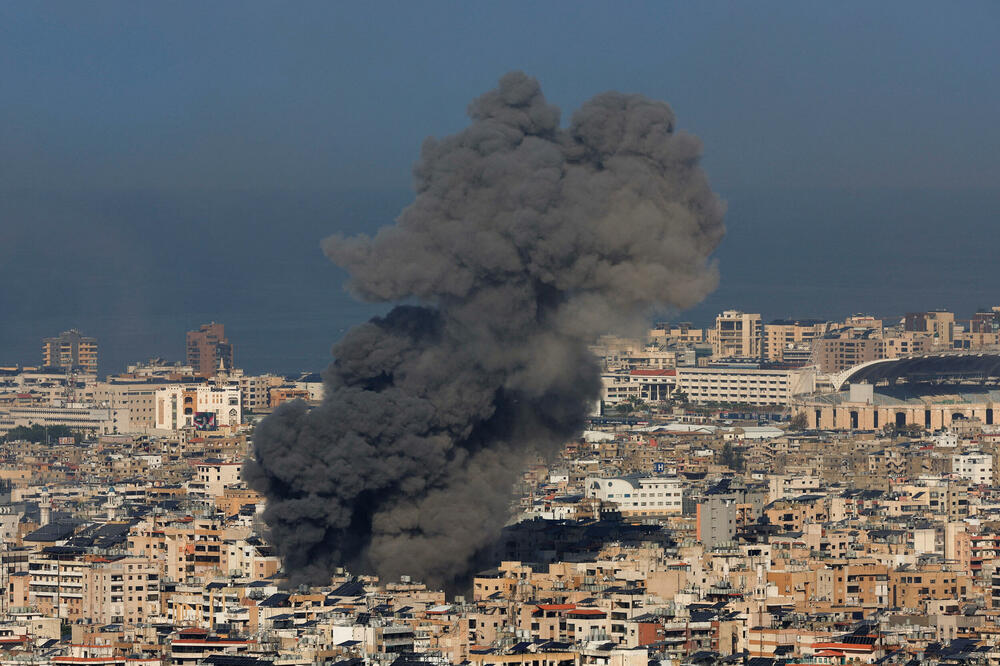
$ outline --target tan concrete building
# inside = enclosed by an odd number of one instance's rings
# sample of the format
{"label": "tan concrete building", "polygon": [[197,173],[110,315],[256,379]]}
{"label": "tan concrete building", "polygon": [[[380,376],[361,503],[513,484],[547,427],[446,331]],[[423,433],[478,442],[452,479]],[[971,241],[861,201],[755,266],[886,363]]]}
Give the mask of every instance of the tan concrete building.
{"label": "tan concrete building", "polygon": [[651,342],[662,345],[688,345],[706,342],[707,336],[705,329],[693,327],[691,323],[683,322],[675,324],[661,323],[650,330],[648,336]]}
{"label": "tan concrete building", "polygon": [[98,404],[114,409],[123,409],[128,411],[129,419],[120,425],[120,432],[127,433],[143,433],[155,426],[155,391],[163,385],[154,383],[140,383],[98,382],[95,392],[95,398]]}
{"label": "tan concrete building", "polygon": [[159,569],[151,559],[135,557],[102,558],[64,550],[39,554],[29,559],[28,602],[50,615],[69,620],[87,620],[100,623],[140,622],[159,614]]}
{"label": "tan concrete building", "polygon": [[98,346],[96,338],[84,336],[79,330],[72,329],[63,332],[58,336],[44,339],[42,345],[42,359],[43,365],[48,367],[77,368],[84,372],[96,375],[98,366]]}
{"label": "tan concrete building", "polygon": [[813,361],[821,373],[832,373],[839,372],[860,364],[885,358],[885,343],[882,339],[868,336],[864,337],[853,337],[849,331],[839,335],[833,335],[817,339],[813,343]]}
{"label": "tan concrete building", "polygon": [[191,366],[198,375],[204,377],[212,377],[216,375],[221,365],[226,369],[232,369],[234,365],[234,353],[233,346],[225,336],[225,329],[223,324],[213,322],[202,326],[196,331],[189,331],[186,335],[187,365]]}
{"label": "tan concrete building", "polygon": [[763,339],[763,327],[760,314],[750,314],[735,310],[728,310],[716,316],[715,328],[710,331],[709,335],[715,358],[760,358],[762,353]]}
{"label": "tan concrete building", "polygon": [[809,344],[826,333],[830,325],[826,322],[815,320],[777,320],[763,326],[763,356],[765,360],[772,362],[781,362],[785,360],[784,351],[788,349],[795,349],[804,344]]}
{"label": "tan concrete building", "polygon": [[904,331],[900,334],[884,337],[884,358],[896,358],[914,355],[930,353],[933,347],[933,341],[931,337],[924,333],[916,333]]}
{"label": "tan concrete building", "polygon": [[798,395],[812,393],[815,389],[815,371],[811,368],[778,369],[729,367],[702,367],[698,368],[677,368],[676,373],[676,389],[686,395],[689,401],[701,403],[734,403],[756,405],[788,405]]}
{"label": "tan concrete building", "polygon": [[942,348],[951,348],[954,340],[955,330],[955,315],[951,312],[940,310],[936,311],[907,313],[904,318],[904,327],[905,331],[925,334],[931,338],[935,347]]}

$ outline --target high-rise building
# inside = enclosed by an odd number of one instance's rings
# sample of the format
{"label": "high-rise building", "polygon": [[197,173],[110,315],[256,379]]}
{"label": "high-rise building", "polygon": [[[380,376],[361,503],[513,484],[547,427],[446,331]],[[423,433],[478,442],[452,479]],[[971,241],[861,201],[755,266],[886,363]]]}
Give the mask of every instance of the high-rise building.
{"label": "high-rise building", "polygon": [[825,322],[818,320],[777,320],[763,326],[763,358],[768,361],[777,362],[785,362],[785,351],[798,351],[802,346],[809,347],[814,339],[821,337],[828,331],[829,325]]}
{"label": "high-rise building", "polygon": [[951,347],[954,340],[955,326],[955,313],[939,310],[926,312],[915,312],[907,313],[904,318],[904,330],[908,332],[926,333],[931,336],[936,346]]}
{"label": "high-rise building", "polygon": [[763,328],[760,314],[754,314],[744,313],[740,311],[730,310],[717,316],[715,327],[710,335],[713,346],[713,357],[718,358],[760,358],[762,354],[763,340]]}
{"label": "high-rise building", "polygon": [[225,369],[232,369],[234,360],[233,346],[225,336],[224,325],[213,322],[202,326],[196,331],[188,331],[186,337],[187,365],[191,366],[197,375],[205,377],[211,377],[216,375],[221,363]]}
{"label": "high-rise building", "polygon": [[79,330],[72,329],[63,332],[58,336],[43,339],[42,350],[42,362],[44,366],[71,369],[78,369],[90,374],[96,374],[98,365],[98,347],[96,338],[83,336]]}
{"label": "high-rise building", "polygon": [[813,341],[813,361],[822,373],[835,373],[860,364],[885,358],[885,341],[872,335],[868,331],[860,335],[854,335],[852,330],[842,331],[833,333]]}

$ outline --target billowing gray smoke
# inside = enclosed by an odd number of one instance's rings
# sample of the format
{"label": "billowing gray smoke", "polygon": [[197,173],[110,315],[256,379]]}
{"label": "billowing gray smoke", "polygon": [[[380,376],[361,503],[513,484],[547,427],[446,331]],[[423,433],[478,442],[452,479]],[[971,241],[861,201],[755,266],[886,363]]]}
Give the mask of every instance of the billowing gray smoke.
{"label": "billowing gray smoke", "polygon": [[706,259],[723,236],[723,208],[699,166],[700,141],[675,129],[674,114],[666,104],[635,95],[606,93],[589,100],[562,129],[559,111],[545,101],[536,80],[516,71],[470,105],[471,125],[455,135],[426,142],[415,171],[416,198],[395,223],[372,238],[329,237],[323,244],[326,255],[351,273],[350,287],[361,299],[411,302],[350,331],[333,349],[335,360],[325,373],[327,399],[311,411],[301,403],[282,406],[260,424],[254,438],[256,461],[247,464],[249,484],[267,495],[266,521],[293,582],[324,583],[337,565],[392,576],[407,573],[440,585],[466,574],[474,554],[494,538],[509,515],[510,493],[525,460],[534,453],[550,454],[578,432],[599,394],[599,368],[586,347],[600,334],[634,324],[656,307],[690,307],[714,287],[718,278]]}

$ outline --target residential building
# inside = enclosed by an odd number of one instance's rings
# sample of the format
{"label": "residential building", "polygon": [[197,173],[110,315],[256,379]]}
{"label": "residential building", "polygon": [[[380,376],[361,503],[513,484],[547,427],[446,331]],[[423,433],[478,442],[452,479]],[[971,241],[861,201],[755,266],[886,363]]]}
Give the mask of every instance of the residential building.
{"label": "residential building", "polygon": [[[800,352],[803,347],[810,348],[812,341],[824,335],[830,325],[826,322],[818,320],[777,320],[763,326],[763,358],[770,362],[786,362],[785,351]],[[797,361],[801,356],[795,355]]]}
{"label": "residential building", "polygon": [[57,367],[69,369],[77,369],[90,374],[97,374],[98,366],[98,344],[96,338],[85,336],[78,330],[70,329],[55,337],[45,338],[42,345],[42,364],[47,367]]}
{"label": "residential building", "polygon": [[737,525],[737,505],[735,501],[714,497],[710,497],[706,501],[698,503],[696,516],[697,524],[696,538],[703,543],[707,550],[732,540],[736,533]]}
{"label": "residential building", "polygon": [[733,358],[754,359],[761,358],[763,349],[763,327],[760,314],[750,314],[735,310],[727,310],[716,317],[715,328],[709,333],[713,348],[713,355],[716,359],[727,358]]}
{"label": "residential building", "polygon": [[977,485],[991,485],[993,481],[993,455],[978,451],[971,451],[952,455],[952,473]]}
{"label": "residential building", "polygon": [[197,331],[188,331],[186,337],[187,365],[192,367],[197,375],[204,377],[214,377],[222,366],[225,370],[234,368],[234,351],[233,346],[225,336],[225,329],[223,324],[213,322],[209,324],[202,325]]}
{"label": "residential building", "polygon": [[242,412],[239,388],[201,385],[191,386],[171,386],[157,389],[155,396],[156,404],[155,428],[159,430],[175,430],[188,427],[204,430],[211,430],[219,427],[240,425],[242,418]]}

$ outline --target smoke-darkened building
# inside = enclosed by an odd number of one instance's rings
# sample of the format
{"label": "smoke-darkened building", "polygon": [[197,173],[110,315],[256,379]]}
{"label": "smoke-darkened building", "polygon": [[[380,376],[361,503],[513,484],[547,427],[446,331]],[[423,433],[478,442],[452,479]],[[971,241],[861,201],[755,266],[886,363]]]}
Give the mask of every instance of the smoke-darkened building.
{"label": "smoke-darkened building", "polygon": [[43,339],[42,350],[42,362],[44,366],[71,369],[78,369],[89,374],[96,374],[98,363],[98,347],[96,338],[84,336],[79,330],[72,329],[63,332],[58,336]]}
{"label": "smoke-darkened building", "polygon": [[233,347],[226,337],[223,324],[213,322],[202,326],[196,331],[188,331],[186,337],[186,355],[187,364],[193,368],[195,374],[205,377],[211,377],[217,375],[221,362],[227,370],[234,367],[233,362],[234,358]]}

